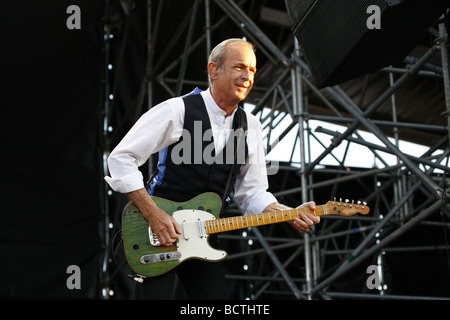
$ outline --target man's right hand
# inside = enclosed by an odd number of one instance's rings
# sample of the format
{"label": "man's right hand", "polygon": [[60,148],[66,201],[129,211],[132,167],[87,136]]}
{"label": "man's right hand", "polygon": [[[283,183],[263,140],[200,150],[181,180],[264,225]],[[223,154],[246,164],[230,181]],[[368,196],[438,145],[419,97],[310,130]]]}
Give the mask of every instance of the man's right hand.
{"label": "man's right hand", "polygon": [[145,189],[141,189],[127,193],[128,198],[138,207],[144,217],[148,220],[151,230],[155,233],[159,240],[161,245],[170,246],[176,241],[181,233],[181,228],[174,218],[159,208],[153,201]]}

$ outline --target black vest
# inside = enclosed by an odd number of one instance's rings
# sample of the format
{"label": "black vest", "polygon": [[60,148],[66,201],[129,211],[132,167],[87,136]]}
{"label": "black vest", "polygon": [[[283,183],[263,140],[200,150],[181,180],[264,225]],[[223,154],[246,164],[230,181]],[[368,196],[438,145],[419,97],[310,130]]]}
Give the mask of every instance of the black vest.
{"label": "black vest", "polygon": [[[183,97],[185,107],[184,128],[182,136],[179,141],[173,144],[159,153],[159,157],[157,170],[150,180],[148,186],[148,194],[179,202],[184,202],[204,192],[215,192],[225,200],[233,190],[237,175],[248,154],[246,138],[242,138],[239,149],[237,145],[238,137],[237,130],[240,126],[245,133],[247,129],[247,120],[244,110],[238,106],[233,121],[233,132],[227,142],[225,147],[219,154],[215,155],[214,142],[212,135],[211,125],[204,101],[200,93]],[[229,185],[225,192],[225,189],[233,162],[235,162]],[[237,151],[237,157],[235,161],[234,151]]]}

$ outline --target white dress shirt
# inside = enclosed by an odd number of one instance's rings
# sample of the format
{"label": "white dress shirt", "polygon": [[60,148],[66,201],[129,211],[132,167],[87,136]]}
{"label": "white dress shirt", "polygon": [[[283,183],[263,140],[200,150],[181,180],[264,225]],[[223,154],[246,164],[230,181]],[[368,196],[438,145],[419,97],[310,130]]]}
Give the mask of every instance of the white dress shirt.
{"label": "white dress shirt", "polygon": [[[144,188],[143,176],[138,167],[145,163],[151,155],[178,141],[182,134],[185,108],[182,98],[178,97],[170,99],[155,106],[144,114],[140,118],[111,153],[108,158],[108,165],[110,176],[106,176],[105,179],[114,191],[126,193]],[[261,213],[268,205],[277,201],[273,195],[267,191],[268,183],[264,149],[263,147],[261,125],[258,119],[250,113],[246,112],[248,127],[247,143],[249,153],[245,163],[241,168],[235,184],[235,197],[245,213]],[[200,93],[204,100],[210,121],[214,139],[216,155],[223,149],[231,132],[235,111],[230,117],[225,117],[226,113],[214,102],[209,89]]]}

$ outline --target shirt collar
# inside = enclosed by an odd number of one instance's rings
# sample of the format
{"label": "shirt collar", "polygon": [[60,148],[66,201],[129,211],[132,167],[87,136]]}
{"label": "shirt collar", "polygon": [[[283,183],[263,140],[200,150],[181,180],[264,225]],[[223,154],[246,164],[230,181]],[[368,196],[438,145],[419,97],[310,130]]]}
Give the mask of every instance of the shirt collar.
{"label": "shirt collar", "polygon": [[[210,111],[215,112],[213,113],[222,117],[225,117],[226,113],[224,110],[219,107],[213,98],[209,87],[208,89],[202,92],[203,97],[205,101],[205,103],[207,107]],[[234,115],[237,109],[237,107],[230,116],[230,118],[233,118]]]}

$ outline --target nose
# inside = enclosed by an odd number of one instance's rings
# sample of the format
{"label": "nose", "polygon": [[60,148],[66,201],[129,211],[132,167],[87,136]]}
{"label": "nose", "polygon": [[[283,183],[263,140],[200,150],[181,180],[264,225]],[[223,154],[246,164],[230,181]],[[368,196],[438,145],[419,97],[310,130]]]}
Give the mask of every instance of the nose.
{"label": "nose", "polygon": [[244,68],[243,67],[241,76],[244,81],[251,81],[253,77],[253,75],[249,68]]}

